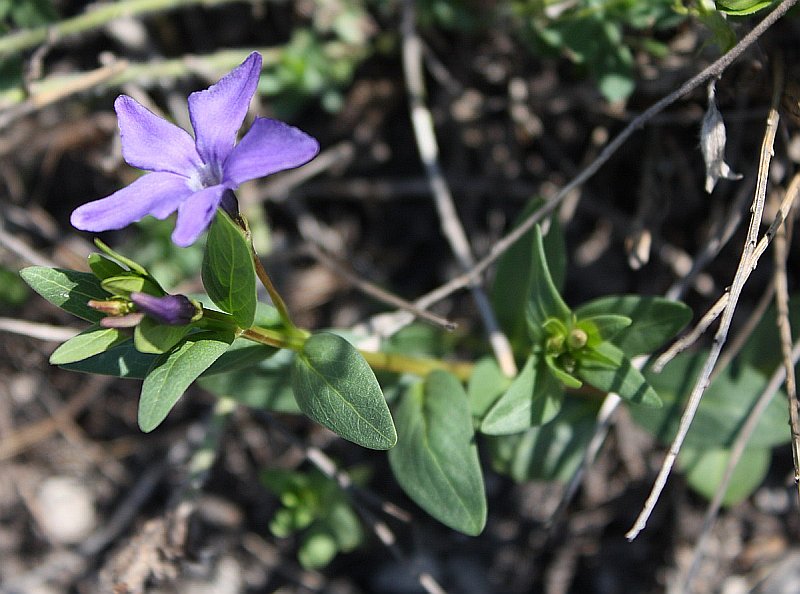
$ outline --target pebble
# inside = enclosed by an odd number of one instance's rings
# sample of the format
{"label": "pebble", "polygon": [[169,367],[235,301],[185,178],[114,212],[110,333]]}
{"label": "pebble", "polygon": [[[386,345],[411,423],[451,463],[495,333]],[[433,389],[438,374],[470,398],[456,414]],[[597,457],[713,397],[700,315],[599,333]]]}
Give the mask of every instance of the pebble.
{"label": "pebble", "polygon": [[46,479],[40,486],[37,493],[37,502],[40,513],[38,519],[42,529],[53,544],[74,544],[80,542],[93,532],[97,524],[97,520],[92,493],[88,488],[71,477],[63,476],[56,476]]}

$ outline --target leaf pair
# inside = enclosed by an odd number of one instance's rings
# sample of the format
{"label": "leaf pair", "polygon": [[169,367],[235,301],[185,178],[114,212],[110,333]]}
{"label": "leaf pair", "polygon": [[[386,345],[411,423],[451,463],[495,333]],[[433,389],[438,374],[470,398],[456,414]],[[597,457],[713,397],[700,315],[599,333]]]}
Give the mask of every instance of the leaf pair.
{"label": "leaf pair", "polygon": [[[514,433],[548,422],[559,413],[565,389],[580,389],[584,383],[604,392],[614,392],[630,402],[659,406],[660,401],[657,394],[630,361],[630,357],[651,352],[680,330],[690,319],[691,311],[683,304],[656,297],[614,296],[595,300],[572,311],[561,297],[558,287],[563,281],[564,251],[557,225],[550,230],[556,234],[547,244],[556,263],[556,281],[551,273],[540,228],[536,225],[524,239],[530,243],[526,249],[518,244],[500,260],[493,297],[503,329],[511,336],[517,352],[525,355],[525,363],[520,373],[491,406],[485,406],[480,427],[483,433],[498,435]],[[514,277],[522,284],[515,292],[512,287]],[[525,300],[520,298],[520,288],[525,290]],[[523,327],[527,334],[527,343],[522,335]]]}

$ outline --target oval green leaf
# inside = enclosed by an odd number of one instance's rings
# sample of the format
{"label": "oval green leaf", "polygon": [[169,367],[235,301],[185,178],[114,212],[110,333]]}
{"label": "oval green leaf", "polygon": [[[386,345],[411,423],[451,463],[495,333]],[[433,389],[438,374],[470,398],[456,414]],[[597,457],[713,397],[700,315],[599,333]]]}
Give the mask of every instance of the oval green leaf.
{"label": "oval green leaf", "polygon": [[493,469],[507,475],[517,482],[537,480],[568,482],[580,465],[587,447],[593,435],[598,407],[598,403],[576,398],[567,398],[558,414],[551,422],[520,433],[488,438]]}
{"label": "oval green leaf", "polygon": [[113,328],[105,328],[95,325],[82,332],[59,346],[51,355],[49,360],[51,364],[60,365],[84,360],[104,352],[124,341],[128,338],[121,330]]}
{"label": "oval green leaf", "polygon": [[87,303],[91,300],[106,300],[111,296],[101,287],[100,282],[93,274],[63,269],[59,269],[37,266],[33,266],[21,270],[20,274],[23,279],[31,288],[48,301],[70,313],[76,316],[92,322],[96,322],[103,318],[103,314],[89,307]]}
{"label": "oval green leaf", "polygon": [[587,383],[604,392],[613,392],[628,401],[653,407],[661,407],[662,403],[656,391],[651,386],[639,370],[634,367],[621,350],[610,343],[605,342],[598,345],[592,349],[597,355],[596,359],[591,358],[594,353],[589,352],[579,360],[574,373]]}
{"label": "oval green leaf", "polygon": [[534,248],[532,252],[532,273],[526,310],[526,321],[530,337],[537,343],[546,338],[545,323],[551,317],[567,323],[571,321],[571,311],[562,298],[552,279],[548,266],[540,228],[537,224],[534,228]]}
{"label": "oval green leaf", "polygon": [[[685,471],[687,481],[692,488],[709,500],[713,498],[720,485],[730,459],[730,449],[695,449],[683,447],[678,458],[678,464]],[[744,500],[757,489],[767,475],[772,456],[768,448],[748,447],[744,451],[734,471],[722,502],[726,506],[734,505]]]}
{"label": "oval green leaf", "polygon": [[630,318],[631,324],[618,332],[611,340],[614,345],[620,348],[627,357],[652,353],[673,337],[688,324],[692,316],[692,310],[683,303],[654,296],[622,295],[603,297],[589,302],[577,308],[575,311],[578,321],[600,315],[612,314]]}
{"label": "oval green leaf", "polygon": [[385,450],[394,446],[397,440],[395,426],[379,384],[367,362],[351,344],[339,336],[329,333],[320,333],[309,338],[295,360],[292,376],[292,386],[299,407],[308,417],[333,431],[345,439],[371,449]]}
{"label": "oval green leaf", "polygon": [[547,369],[544,361],[535,354],[529,357],[523,368],[507,390],[494,404],[484,418],[479,429],[482,433],[490,435],[502,435],[520,432],[533,426],[544,424],[551,420],[559,411],[563,400],[563,387]]}
{"label": "oval green leaf", "polygon": [[425,382],[413,385],[405,392],[396,411],[396,418],[400,436],[396,446],[387,453],[393,474],[404,491],[422,508],[432,516],[449,527],[469,535],[478,535],[486,524],[487,507],[483,478],[472,426],[472,419],[466,393],[458,380],[447,372],[435,371],[426,378]]}
{"label": "oval green leaf", "polygon": [[166,417],[180,397],[195,379],[228,349],[233,340],[233,334],[202,332],[190,336],[181,344],[172,351],[160,356],[156,359],[143,384],[139,402],[138,421],[142,431],[149,432],[156,428]]}
{"label": "oval green leaf", "polygon": [[248,328],[252,326],[255,317],[257,300],[256,291],[256,278],[251,245],[244,231],[235,224],[226,213],[219,210],[209,230],[202,266],[202,280],[207,293],[214,303],[224,311],[231,314],[241,328]]}
{"label": "oval green leaf", "polygon": [[[738,431],[747,418],[767,384],[767,377],[749,365],[727,366],[711,383],[700,402],[684,444],[691,448],[727,448],[731,446]],[[679,355],[658,374],[648,373],[646,377],[665,403],[661,409],[646,409],[642,407],[630,407],[634,420],[653,434],[663,443],[672,443],[685,405],[685,400],[692,389],[706,357],[705,353]],[[764,411],[749,442],[749,447],[770,447],[788,442],[790,438],[787,416],[788,405],[784,393],[779,391]]]}

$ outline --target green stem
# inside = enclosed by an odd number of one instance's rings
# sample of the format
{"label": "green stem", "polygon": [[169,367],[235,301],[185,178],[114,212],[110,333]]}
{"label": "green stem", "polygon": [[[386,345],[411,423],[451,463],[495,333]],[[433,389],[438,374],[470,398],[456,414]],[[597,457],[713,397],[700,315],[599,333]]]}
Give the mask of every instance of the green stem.
{"label": "green stem", "polygon": [[423,377],[438,369],[454,374],[460,381],[467,381],[471,375],[474,365],[467,362],[449,362],[437,359],[411,357],[394,353],[359,351],[373,369],[397,373],[412,373]]}
{"label": "green stem", "polygon": [[278,348],[287,348],[297,352],[301,351],[307,336],[293,335],[288,335],[283,331],[276,330],[255,326],[243,331],[241,337],[257,342]]}
{"label": "green stem", "polygon": [[201,318],[194,323],[197,327],[209,330],[223,330],[227,331],[234,330],[235,333],[239,329],[233,317],[229,314],[210,309],[203,308],[203,314]]}
{"label": "green stem", "polygon": [[19,31],[0,38],[0,57],[5,57],[34,47],[50,39],[56,39],[102,28],[112,20],[123,17],[134,17],[196,5],[214,6],[244,1],[242,0],[128,0],[103,5],[71,18],[52,24]]}
{"label": "green stem", "polygon": [[[358,350],[374,371],[384,371],[396,373],[412,373],[423,377],[436,370],[443,370],[451,373],[463,381],[468,381],[474,367],[473,363],[461,362],[449,362],[436,359],[420,358],[391,353],[379,352],[374,352]],[[281,331],[258,327],[253,327],[242,332],[241,337],[257,342],[278,348],[287,348],[298,352],[302,350],[307,336],[288,336]]]}
{"label": "green stem", "polygon": [[298,328],[293,322],[287,306],[283,299],[272,282],[270,277],[266,270],[263,266],[251,243],[251,251],[256,273],[260,281],[267,291],[273,304],[277,310],[288,332],[292,336],[306,338],[307,333]]}

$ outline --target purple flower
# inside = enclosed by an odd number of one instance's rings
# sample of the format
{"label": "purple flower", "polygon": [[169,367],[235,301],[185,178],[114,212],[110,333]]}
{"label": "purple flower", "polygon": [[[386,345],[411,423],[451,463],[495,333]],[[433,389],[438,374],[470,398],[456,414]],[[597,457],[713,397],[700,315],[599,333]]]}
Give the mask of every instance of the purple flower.
{"label": "purple flower", "polygon": [[179,246],[190,246],[209,225],[226,191],[235,189],[243,182],[302,165],[317,154],[320,146],[315,139],[294,127],[272,119],[258,118],[237,145],[237,132],[243,123],[251,99],[256,89],[261,68],[261,56],[254,52],[240,65],[208,89],[190,94],[188,101],[190,117],[195,134],[195,140],[184,130],[160,118],[129,97],[122,95],[115,100],[124,158],[129,165],[151,172],[108,197],[85,204],[72,212],[71,223],[78,229],[95,232],[122,228],[149,215],[163,220],[177,209],[177,220],[172,239]]}
{"label": "purple flower", "polygon": [[190,299],[183,295],[166,295],[159,297],[140,292],[131,292],[130,298],[140,311],[162,324],[171,325],[184,325],[190,323],[200,312]]}

